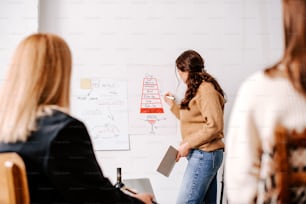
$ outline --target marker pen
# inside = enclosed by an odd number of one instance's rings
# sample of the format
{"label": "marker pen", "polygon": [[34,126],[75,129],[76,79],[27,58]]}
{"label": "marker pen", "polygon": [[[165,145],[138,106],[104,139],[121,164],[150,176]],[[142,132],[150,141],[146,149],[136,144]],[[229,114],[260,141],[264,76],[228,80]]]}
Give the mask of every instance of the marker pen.
{"label": "marker pen", "polygon": [[171,96],[166,96],[168,99],[175,100],[175,97]]}

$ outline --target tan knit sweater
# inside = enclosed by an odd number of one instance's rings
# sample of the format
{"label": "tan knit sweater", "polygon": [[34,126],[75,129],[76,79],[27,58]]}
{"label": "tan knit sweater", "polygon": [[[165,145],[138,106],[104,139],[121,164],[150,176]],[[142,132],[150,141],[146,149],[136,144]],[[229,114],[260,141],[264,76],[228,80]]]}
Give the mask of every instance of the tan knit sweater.
{"label": "tan knit sweater", "polygon": [[181,110],[178,104],[174,104],[171,108],[171,110],[174,114],[180,121],[180,125],[182,138],[182,143],[187,142],[190,144],[193,149],[199,149],[205,151],[213,151],[219,149],[224,148],[224,144],[222,140],[224,136],[223,129],[224,129],[223,106],[225,101],[222,95],[217,92],[211,83],[203,81],[194,97],[189,103],[190,110],[185,109]]}

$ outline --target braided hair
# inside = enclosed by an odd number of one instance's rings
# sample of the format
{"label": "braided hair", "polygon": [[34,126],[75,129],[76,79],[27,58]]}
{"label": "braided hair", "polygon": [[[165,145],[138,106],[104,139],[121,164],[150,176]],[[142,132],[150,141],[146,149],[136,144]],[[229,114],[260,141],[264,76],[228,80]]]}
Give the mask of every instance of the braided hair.
{"label": "braided hair", "polygon": [[197,91],[203,80],[212,84],[213,84],[214,88],[224,97],[224,92],[221,87],[215,79],[208,73],[206,71],[204,68],[204,61],[200,54],[193,50],[188,50],[184,52],[176,59],[176,65],[177,69],[183,72],[188,72],[188,77],[186,81],[187,89],[185,93],[185,95],[180,105],[180,108],[189,110],[189,103],[191,99],[195,96]]}

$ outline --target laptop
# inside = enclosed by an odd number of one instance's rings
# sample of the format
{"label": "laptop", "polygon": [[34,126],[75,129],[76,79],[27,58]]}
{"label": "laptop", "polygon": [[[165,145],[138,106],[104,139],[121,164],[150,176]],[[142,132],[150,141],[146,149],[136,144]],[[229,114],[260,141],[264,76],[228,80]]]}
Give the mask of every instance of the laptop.
{"label": "laptop", "polygon": [[130,194],[137,193],[149,193],[153,195],[154,199],[155,202],[156,200],[156,198],[150,181],[149,178],[136,178],[134,179],[123,179],[122,181],[124,184],[123,190],[128,193],[132,193]]}

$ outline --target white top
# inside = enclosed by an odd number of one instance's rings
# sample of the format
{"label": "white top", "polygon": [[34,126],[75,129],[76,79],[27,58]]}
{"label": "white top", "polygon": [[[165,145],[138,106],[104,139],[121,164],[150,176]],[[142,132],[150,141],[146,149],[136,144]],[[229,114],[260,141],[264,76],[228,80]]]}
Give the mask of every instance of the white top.
{"label": "white top", "polygon": [[225,136],[226,145],[225,146],[226,155],[225,164],[225,182],[227,197],[230,203],[238,204],[239,203],[252,203],[257,191],[259,174],[262,174],[263,166],[257,165],[257,167],[253,164],[260,164],[259,148],[265,151],[272,140],[271,138],[274,134],[274,128],[276,124],[283,124],[286,128],[301,131],[306,127],[306,98],[296,91],[288,80],[284,78],[271,78],[267,76],[261,71],[254,74],[244,81],[239,90],[231,114],[227,133]]}

